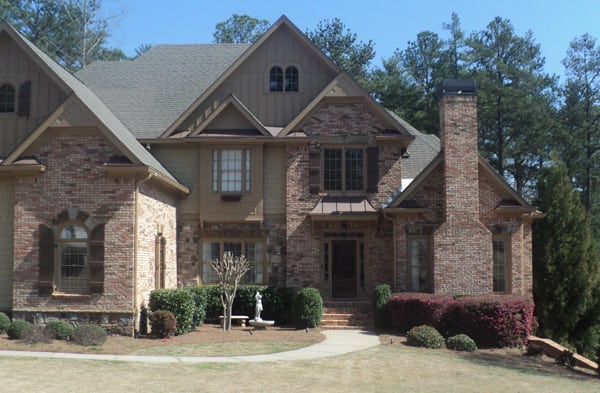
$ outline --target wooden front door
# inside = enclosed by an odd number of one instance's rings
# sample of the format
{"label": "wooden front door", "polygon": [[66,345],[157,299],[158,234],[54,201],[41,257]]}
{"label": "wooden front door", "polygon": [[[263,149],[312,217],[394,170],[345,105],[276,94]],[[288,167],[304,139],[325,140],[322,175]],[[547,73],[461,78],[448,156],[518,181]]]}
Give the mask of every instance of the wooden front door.
{"label": "wooden front door", "polygon": [[332,243],[332,298],[357,298],[357,244],[356,240],[334,240]]}

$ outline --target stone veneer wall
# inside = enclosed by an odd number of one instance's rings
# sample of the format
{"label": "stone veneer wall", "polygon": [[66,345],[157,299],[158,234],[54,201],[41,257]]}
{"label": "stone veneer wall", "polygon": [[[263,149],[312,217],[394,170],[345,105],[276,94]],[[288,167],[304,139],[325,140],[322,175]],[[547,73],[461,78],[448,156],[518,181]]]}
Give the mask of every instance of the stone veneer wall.
{"label": "stone veneer wall", "polygon": [[179,286],[185,286],[198,285],[202,283],[202,245],[203,239],[212,240],[216,239],[223,240],[229,238],[235,240],[254,239],[252,240],[262,239],[265,243],[263,249],[266,260],[266,268],[264,272],[264,282],[259,284],[284,286],[285,282],[285,256],[286,252],[285,237],[285,220],[281,217],[265,217],[265,221],[261,223],[206,223],[202,229],[198,222],[192,221],[178,222],[177,229],[177,267],[178,273],[177,278]]}
{"label": "stone veneer wall", "polygon": [[[15,183],[14,259],[13,316],[39,322],[54,318],[77,318],[103,321],[107,323],[107,327],[125,334],[131,334],[134,318],[133,311],[134,205],[135,179],[106,177],[96,169],[117,153],[102,136],[50,135],[34,153],[39,161],[47,167],[46,172],[35,176],[19,177]],[[55,225],[53,218],[69,208],[75,208],[86,213],[97,223],[105,223],[104,293],[91,295],[65,295],[39,296],[38,291],[38,224]]]}

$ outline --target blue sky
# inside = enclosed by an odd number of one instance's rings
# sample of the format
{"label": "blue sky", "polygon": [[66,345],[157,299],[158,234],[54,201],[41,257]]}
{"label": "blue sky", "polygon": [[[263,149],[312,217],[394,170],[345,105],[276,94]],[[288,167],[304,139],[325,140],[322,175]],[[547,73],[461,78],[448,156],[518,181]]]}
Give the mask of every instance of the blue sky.
{"label": "blue sky", "polygon": [[130,56],[140,44],[183,43],[209,43],[213,41],[213,33],[216,24],[227,19],[234,13],[245,14],[272,22],[284,14],[303,31],[314,28],[320,20],[338,17],[363,41],[374,40],[376,53],[376,64],[380,64],[380,59],[390,57],[396,48],[405,49],[407,41],[414,40],[418,32],[428,30],[435,32],[446,38],[442,24],[450,21],[451,13],[456,12],[466,33],[484,29],[494,17],[499,16],[510,20],[518,35],[524,35],[526,31],[531,30],[546,59],[545,71],[562,76],[563,68],[561,62],[572,39],[586,33],[600,39],[600,0],[505,0],[499,1],[475,0],[386,0],[382,1],[334,0],[211,0],[104,0],[106,11],[111,14],[122,11],[121,15],[111,21],[111,37],[108,45],[121,48]]}

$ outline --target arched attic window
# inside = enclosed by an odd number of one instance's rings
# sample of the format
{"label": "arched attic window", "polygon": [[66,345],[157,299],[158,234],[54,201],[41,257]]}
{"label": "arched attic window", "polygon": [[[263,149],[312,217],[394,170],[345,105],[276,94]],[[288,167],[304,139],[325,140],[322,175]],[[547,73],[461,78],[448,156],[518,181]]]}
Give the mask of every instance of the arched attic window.
{"label": "arched attic window", "polygon": [[16,93],[15,89],[11,84],[5,83],[0,86],[0,113],[11,113],[15,112],[15,103]]}
{"label": "arched attic window", "polygon": [[275,66],[271,68],[269,75],[269,90],[273,92],[276,91],[283,91],[283,72],[282,68],[278,66]]}
{"label": "arched attic window", "polygon": [[288,66],[285,71],[285,91],[296,92],[299,90],[299,80],[298,69],[294,66]]}

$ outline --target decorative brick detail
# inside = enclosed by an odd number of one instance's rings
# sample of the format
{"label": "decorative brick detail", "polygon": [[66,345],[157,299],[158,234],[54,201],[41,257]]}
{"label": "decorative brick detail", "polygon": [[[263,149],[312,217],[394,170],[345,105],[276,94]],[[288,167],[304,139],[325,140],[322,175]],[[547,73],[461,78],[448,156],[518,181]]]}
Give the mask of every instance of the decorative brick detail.
{"label": "decorative brick detail", "polygon": [[[310,174],[309,145],[301,146],[288,147],[286,153],[287,158],[286,235],[286,285],[292,287],[312,286],[321,289],[326,296],[330,283],[322,281],[324,275],[321,258],[321,241],[324,231],[342,232],[342,222],[336,221],[313,223],[308,215],[323,195],[310,193],[309,184]],[[379,148],[378,161],[379,171],[377,193],[365,193],[364,196],[374,208],[379,209],[393,194],[398,192],[401,184],[401,147],[396,145],[377,146],[374,138],[386,129],[362,104],[333,103],[322,105],[301,128],[307,135],[315,138],[324,137],[363,137],[365,146],[375,146]],[[380,217],[366,223],[349,217],[344,222],[344,230],[363,234],[366,248],[365,283],[364,292],[358,296],[370,297],[373,289],[378,283],[393,283],[393,227],[391,222]]]}
{"label": "decorative brick detail", "polygon": [[[134,299],[134,280],[136,179],[129,177],[116,177],[103,175],[97,168],[119,153],[101,135],[67,135],[51,134],[33,153],[46,168],[45,173],[35,176],[21,177],[15,180],[13,298],[13,312],[27,319],[32,315],[80,315],[82,320],[89,320],[93,314],[102,320],[110,320],[131,321],[131,326],[121,329],[132,333],[135,311],[147,297],[150,290],[154,288],[154,247],[157,228],[161,227],[168,243],[175,245],[175,203],[173,199],[147,185],[142,188],[139,196],[138,283],[138,300]],[[58,214],[67,210],[83,212],[95,223],[105,224],[104,255],[104,288],[102,294],[72,295],[56,294],[41,297],[38,293],[38,224],[45,224],[57,231],[59,223],[52,221]],[[167,285],[176,286],[175,250],[172,246],[167,253]]]}

